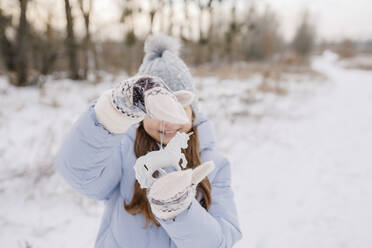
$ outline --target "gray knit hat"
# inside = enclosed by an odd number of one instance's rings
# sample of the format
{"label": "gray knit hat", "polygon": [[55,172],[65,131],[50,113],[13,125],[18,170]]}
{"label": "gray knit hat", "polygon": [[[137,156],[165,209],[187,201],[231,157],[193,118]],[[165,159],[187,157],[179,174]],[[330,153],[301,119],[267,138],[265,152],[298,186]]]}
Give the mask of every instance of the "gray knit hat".
{"label": "gray knit hat", "polygon": [[151,35],[146,39],[144,47],[145,56],[138,72],[139,75],[147,75],[160,77],[170,88],[173,92],[184,90],[192,92],[195,96],[193,101],[191,102],[191,106],[194,112],[198,112],[199,108],[194,82],[190,72],[186,65],[179,56],[180,43],[172,37],[161,34]]}

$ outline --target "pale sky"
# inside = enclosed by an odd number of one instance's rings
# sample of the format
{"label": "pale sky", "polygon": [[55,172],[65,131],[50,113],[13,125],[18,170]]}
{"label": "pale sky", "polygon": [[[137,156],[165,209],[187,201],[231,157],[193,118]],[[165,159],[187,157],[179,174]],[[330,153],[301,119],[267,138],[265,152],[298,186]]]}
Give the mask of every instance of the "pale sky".
{"label": "pale sky", "polygon": [[[262,10],[267,4],[280,16],[281,29],[287,39],[291,39],[300,19],[301,13],[308,8],[312,20],[316,23],[318,36],[322,39],[333,40],[339,40],[345,38],[358,39],[363,40],[372,39],[372,0],[237,0],[240,6],[248,5],[249,3],[254,1]],[[103,38],[107,36],[118,38],[122,36],[122,27],[117,22],[120,15],[120,9],[117,4],[118,0],[94,0],[93,30],[96,36]],[[65,24],[64,0],[37,0],[29,2],[31,6],[34,6],[33,10],[29,12],[29,17],[40,25],[45,26],[46,8],[53,9],[54,21],[54,25],[63,28]],[[1,6],[6,9],[17,9],[17,1],[11,0],[0,0]],[[148,29],[148,19],[140,20],[141,29]],[[77,24],[77,30],[82,27],[82,21],[80,17],[80,20]],[[75,8],[75,14],[81,16],[77,8]],[[77,0],[69,0],[73,3]]]}
{"label": "pale sky", "polygon": [[318,33],[321,37],[328,39],[340,39],[350,37],[354,39],[372,39],[372,0],[260,0],[255,2],[257,2],[270,4],[282,18],[282,23],[283,29],[287,35],[292,35],[299,15],[304,8],[309,9],[313,19],[317,25]]}
{"label": "pale sky", "polygon": [[[304,10],[308,9],[311,15],[312,20],[317,24],[317,32],[320,37],[330,40],[339,40],[344,38],[361,39],[361,40],[372,39],[372,0],[254,0],[262,8],[267,4],[276,11],[281,18],[281,27],[287,39],[291,38]],[[98,0],[96,6],[106,14],[115,12],[117,9],[113,0]],[[237,0],[242,4],[249,4],[252,0]]]}

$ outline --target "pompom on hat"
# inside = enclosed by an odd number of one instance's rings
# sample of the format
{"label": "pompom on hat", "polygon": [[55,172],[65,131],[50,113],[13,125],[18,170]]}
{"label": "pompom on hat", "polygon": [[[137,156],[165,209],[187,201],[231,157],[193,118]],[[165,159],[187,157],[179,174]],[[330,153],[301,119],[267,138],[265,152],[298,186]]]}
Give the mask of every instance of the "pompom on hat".
{"label": "pompom on hat", "polygon": [[190,72],[186,65],[179,56],[179,51],[181,47],[179,41],[169,36],[161,34],[156,34],[148,37],[145,42],[144,48],[145,56],[138,72],[139,75],[143,75],[156,76],[162,79],[174,93],[183,106],[191,105],[194,112],[199,111],[199,104],[197,100],[195,86]]}

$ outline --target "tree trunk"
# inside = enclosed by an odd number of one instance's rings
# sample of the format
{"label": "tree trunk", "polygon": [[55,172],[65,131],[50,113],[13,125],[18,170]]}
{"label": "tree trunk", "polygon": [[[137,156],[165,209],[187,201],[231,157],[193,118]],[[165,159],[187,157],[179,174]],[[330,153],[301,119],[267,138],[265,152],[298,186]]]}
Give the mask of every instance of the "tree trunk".
{"label": "tree trunk", "polygon": [[52,71],[58,56],[58,54],[57,49],[55,44],[54,35],[53,37],[54,31],[51,22],[51,15],[49,12],[49,14],[46,26],[45,36],[46,40],[44,49],[42,51],[42,59],[41,74],[43,75],[47,75]]}
{"label": "tree trunk", "polygon": [[19,0],[20,4],[21,11],[20,12],[20,18],[16,39],[16,69],[17,77],[16,82],[15,82],[17,86],[26,86],[28,83],[28,74],[27,51],[27,38],[28,26],[26,16],[27,6],[28,0]]}
{"label": "tree trunk", "polygon": [[203,23],[203,19],[204,5],[203,7],[200,3],[199,8],[198,24],[200,25],[198,25],[199,31],[199,43],[202,44],[204,39],[203,33],[203,29],[202,27]]}
{"label": "tree trunk", "polygon": [[6,71],[13,71],[13,73],[16,69],[15,60],[15,56],[14,52],[15,52],[13,44],[10,42],[6,35],[6,30],[9,25],[11,25],[11,17],[6,15],[0,7],[0,47],[1,51],[0,51]]}
{"label": "tree trunk", "polygon": [[66,48],[69,58],[69,70],[70,78],[76,80],[76,79],[80,79],[79,72],[79,67],[77,57],[77,46],[74,34],[73,27],[73,20],[71,10],[71,6],[69,0],[65,0],[65,7],[67,24],[66,29],[67,29]]}
{"label": "tree trunk", "polygon": [[89,19],[90,15],[89,14],[85,14],[84,17],[85,28],[86,32],[84,40],[84,48],[83,46],[84,54],[84,63],[83,78],[86,79],[87,79],[89,68],[89,50],[91,41],[90,38],[90,32],[89,27],[90,23]]}
{"label": "tree trunk", "polygon": [[167,34],[171,36],[173,35],[174,21],[174,11],[173,0],[169,0],[169,8],[168,23],[169,21],[168,27]]}
{"label": "tree trunk", "polygon": [[183,22],[181,26],[181,39],[186,42],[192,40],[192,25],[190,20],[189,5],[189,0],[184,0],[183,13],[184,11],[184,19],[188,21]]}
{"label": "tree trunk", "polygon": [[89,67],[89,50],[91,41],[90,40],[90,29],[89,31],[90,23],[90,15],[86,13],[83,15],[84,19],[86,33],[84,39],[84,43],[83,47],[84,53],[84,63],[83,78],[86,79],[87,79]]}
{"label": "tree trunk", "polygon": [[92,51],[95,49],[93,45],[91,40],[90,25],[90,19],[92,8],[93,0],[89,0],[87,4],[88,4],[88,6],[84,6],[84,4],[83,0],[79,0],[79,2],[80,10],[84,20],[85,32],[84,42],[83,45],[84,57],[84,61],[83,78],[87,80],[89,69],[90,69],[89,62],[89,53],[92,52],[95,61],[94,61],[97,66],[96,55],[95,51]]}
{"label": "tree trunk", "polygon": [[13,71],[13,73],[16,69],[14,49],[14,47],[10,41],[8,39],[5,34],[5,33],[1,32],[0,37],[1,54],[3,58],[5,67],[7,71]]}
{"label": "tree trunk", "polygon": [[214,9],[212,5],[212,1],[210,1],[207,10],[208,8],[209,16],[209,26],[207,36],[208,41],[207,54],[207,60],[208,62],[212,62],[216,61],[216,57],[217,53],[214,53],[214,49],[215,50],[217,46],[215,38],[214,24]]}
{"label": "tree trunk", "polygon": [[96,79],[100,78],[99,77],[100,64],[97,52],[96,43],[95,45],[92,41],[91,43],[91,47],[93,55],[94,63],[94,71]]}
{"label": "tree trunk", "polygon": [[150,34],[153,34],[154,28],[154,18],[156,13],[156,9],[151,9],[149,13],[150,19]]}

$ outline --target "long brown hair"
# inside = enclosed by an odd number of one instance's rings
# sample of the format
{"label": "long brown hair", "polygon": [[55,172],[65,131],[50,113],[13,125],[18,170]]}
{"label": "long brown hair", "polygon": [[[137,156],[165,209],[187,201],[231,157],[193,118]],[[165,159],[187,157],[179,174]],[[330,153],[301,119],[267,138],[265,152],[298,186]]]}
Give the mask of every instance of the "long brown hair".
{"label": "long brown hair", "polygon": [[[145,228],[147,228],[150,220],[157,226],[160,226],[160,224],[156,219],[153,214],[146,196],[146,189],[141,189],[141,188],[137,180],[135,182],[133,198],[127,205],[124,199],[124,207],[127,212],[133,215],[135,215],[141,212],[145,216],[146,224]],[[134,151],[137,158],[146,154],[151,151],[155,151],[160,149],[158,145],[156,140],[152,138],[149,134],[147,134],[143,126],[142,121],[137,129],[134,144]],[[189,140],[187,149],[182,149],[183,154],[184,153],[187,160],[187,164],[186,169],[191,168],[195,168],[201,164],[200,156],[199,151],[199,140],[197,131],[197,127],[192,127],[193,134],[191,135]],[[211,203],[211,186],[209,181],[207,177],[199,183],[196,190],[196,194],[195,198],[198,198],[199,194],[203,194],[200,203],[207,211]],[[194,113],[193,118],[194,120]]]}

